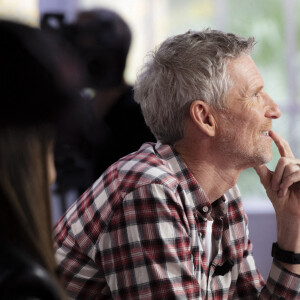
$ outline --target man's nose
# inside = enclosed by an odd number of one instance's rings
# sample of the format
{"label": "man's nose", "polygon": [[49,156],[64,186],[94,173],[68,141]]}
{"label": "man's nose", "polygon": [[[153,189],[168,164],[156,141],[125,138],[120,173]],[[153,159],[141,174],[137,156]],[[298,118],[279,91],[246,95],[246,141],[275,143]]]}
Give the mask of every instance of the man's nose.
{"label": "man's nose", "polygon": [[270,96],[266,93],[264,95],[266,106],[265,117],[273,119],[277,119],[278,118],[281,116],[281,111],[278,106]]}

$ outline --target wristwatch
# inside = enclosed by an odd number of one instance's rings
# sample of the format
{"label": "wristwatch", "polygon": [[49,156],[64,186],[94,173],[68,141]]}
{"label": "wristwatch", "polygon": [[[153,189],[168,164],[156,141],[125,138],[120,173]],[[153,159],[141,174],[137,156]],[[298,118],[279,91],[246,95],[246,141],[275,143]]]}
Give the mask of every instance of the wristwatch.
{"label": "wristwatch", "polygon": [[290,251],[286,251],[279,248],[277,241],[276,243],[273,243],[272,248],[272,254],[271,252],[272,257],[279,261],[291,264],[300,264],[300,253],[295,253]]}

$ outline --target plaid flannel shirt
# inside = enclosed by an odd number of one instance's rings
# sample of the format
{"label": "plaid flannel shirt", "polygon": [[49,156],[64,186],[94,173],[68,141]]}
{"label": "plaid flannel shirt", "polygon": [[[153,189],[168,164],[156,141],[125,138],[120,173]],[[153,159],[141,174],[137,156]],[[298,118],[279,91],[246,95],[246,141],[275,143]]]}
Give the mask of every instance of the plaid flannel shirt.
{"label": "plaid flannel shirt", "polygon": [[[55,241],[56,255],[66,288],[70,297],[75,299],[249,299],[300,299],[300,277],[287,271],[274,261],[266,284],[256,268],[252,254],[252,245],[248,236],[247,217],[242,207],[238,188],[234,187],[211,205],[201,188],[183,161],[173,148],[167,145],[146,143],[140,150],[121,159],[110,167],[74,204],[55,226]],[[218,252],[210,264],[207,260],[204,245],[208,215],[214,218],[212,239]]]}

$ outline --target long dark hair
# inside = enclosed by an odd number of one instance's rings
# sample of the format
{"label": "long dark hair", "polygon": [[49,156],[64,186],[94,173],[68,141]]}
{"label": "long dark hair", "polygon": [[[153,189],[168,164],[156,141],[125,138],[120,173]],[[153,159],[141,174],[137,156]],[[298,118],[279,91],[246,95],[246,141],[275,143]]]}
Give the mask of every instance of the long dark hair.
{"label": "long dark hair", "polygon": [[53,146],[56,128],[63,114],[71,103],[75,106],[75,93],[81,82],[80,65],[74,56],[59,41],[35,28],[7,21],[0,21],[0,156],[0,235],[9,243],[43,267],[58,281],[52,239],[52,224],[49,187],[49,155],[53,154]]}
{"label": "long dark hair", "polygon": [[51,211],[50,205],[49,186],[48,169],[47,158],[52,148],[54,127],[50,125],[38,125],[40,126],[23,127],[9,127],[0,129],[0,172],[1,176],[0,185],[0,210],[1,214],[0,223],[0,227],[2,232],[10,242],[18,248],[23,250],[54,276],[56,276],[55,272],[56,266],[53,253]]}

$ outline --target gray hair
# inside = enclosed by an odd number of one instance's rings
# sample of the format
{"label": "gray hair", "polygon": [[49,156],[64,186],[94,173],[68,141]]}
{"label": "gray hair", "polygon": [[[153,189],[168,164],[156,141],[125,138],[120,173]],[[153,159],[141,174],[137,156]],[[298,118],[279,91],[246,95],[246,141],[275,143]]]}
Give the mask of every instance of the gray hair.
{"label": "gray hair", "polygon": [[171,144],[181,139],[184,133],[184,120],[189,111],[190,104],[196,100],[203,100],[215,108],[223,108],[225,105],[225,97],[230,86],[231,82],[226,70],[227,63],[229,59],[236,58],[243,54],[250,54],[253,48],[255,41],[253,37],[246,39],[231,33],[226,33],[216,30],[206,29],[202,31],[188,31],[187,33],[174,36],[169,38],[160,45],[159,48],[150,53],[149,59],[144,66],[138,76],[134,87],[135,101],[140,103],[143,114],[146,122],[157,139],[163,143],[167,143]]}

